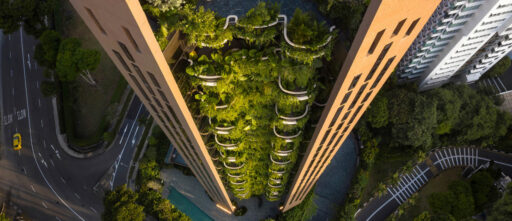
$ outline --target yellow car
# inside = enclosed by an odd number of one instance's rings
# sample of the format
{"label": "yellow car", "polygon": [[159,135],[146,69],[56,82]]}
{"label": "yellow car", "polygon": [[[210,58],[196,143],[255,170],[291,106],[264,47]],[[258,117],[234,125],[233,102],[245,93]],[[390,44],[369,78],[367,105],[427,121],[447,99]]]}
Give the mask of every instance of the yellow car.
{"label": "yellow car", "polygon": [[22,144],[21,139],[21,134],[19,133],[15,133],[13,136],[13,150],[20,150],[22,147],[21,142]]}

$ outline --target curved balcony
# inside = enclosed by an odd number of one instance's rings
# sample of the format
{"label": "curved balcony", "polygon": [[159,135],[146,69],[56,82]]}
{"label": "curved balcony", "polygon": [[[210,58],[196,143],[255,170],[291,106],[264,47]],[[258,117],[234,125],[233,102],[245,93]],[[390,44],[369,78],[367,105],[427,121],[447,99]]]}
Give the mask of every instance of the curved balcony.
{"label": "curved balcony", "polygon": [[210,151],[208,151],[212,160],[217,161],[215,160],[219,160],[219,156],[220,156],[219,152],[216,150],[214,150],[213,153],[210,153]]}
{"label": "curved balcony", "polygon": [[230,172],[225,173],[228,174],[226,175],[232,178],[241,178],[246,175],[242,173],[243,174],[238,175],[229,173]]}
{"label": "curved balcony", "polygon": [[234,150],[238,148],[237,144],[228,144],[219,142],[217,135],[218,134],[214,134],[214,136],[216,144],[217,144],[223,147],[224,149],[229,150]]}
{"label": "curved balcony", "polygon": [[245,198],[248,194],[250,192],[247,192],[239,194],[234,194],[236,195],[240,198]]}
{"label": "curved balcony", "polygon": [[285,157],[289,156],[293,153],[293,149],[291,150],[277,151],[273,151],[273,152],[276,156]]}
{"label": "curved balcony", "polygon": [[243,188],[236,188],[238,189],[233,189],[233,191],[244,191],[247,189]]}
{"label": "curved balcony", "polygon": [[277,179],[269,178],[269,183],[271,181],[275,183],[279,184],[283,183],[281,181],[281,179]]}
{"label": "curved balcony", "polygon": [[237,170],[243,168],[245,165],[245,163],[240,164],[242,165],[238,165],[235,163],[227,162],[223,162],[224,167],[232,170]]}
{"label": "curved balcony", "polygon": [[230,180],[230,183],[234,185],[242,185],[246,183],[248,182],[245,180],[243,180],[238,182]]}
{"label": "curved balcony", "polygon": [[287,165],[291,163],[291,159],[286,160],[282,159],[284,160],[276,160],[272,157],[272,153],[270,156],[270,160],[275,164],[283,166],[281,165]]}
{"label": "curved balcony", "polygon": [[275,104],[275,112],[277,116],[281,119],[282,119],[282,123],[288,125],[293,125],[297,124],[297,121],[306,117],[309,111],[309,105],[306,105],[305,111],[299,116],[291,116],[293,117],[288,116],[284,116],[280,114],[278,109],[278,104]]}
{"label": "curved balcony", "polygon": [[303,100],[307,100],[309,97],[308,92],[307,90],[303,91],[294,91],[285,89],[282,84],[281,80],[281,76],[279,73],[278,80],[278,85],[281,91],[287,94],[291,95],[296,96],[298,100],[302,101]]}
{"label": "curved balcony", "polygon": [[278,171],[280,170],[272,170],[271,168],[270,172],[279,176],[281,176],[285,174],[286,172],[286,170]]}
{"label": "curved balcony", "polygon": [[293,142],[292,138],[293,139],[296,138],[301,135],[302,131],[298,131],[298,133],[291,135],[284,135],[278,134],[276,130],[276,126],[274,126],[273,129],[274,135],[280,138],[285,139],[286,142]]}
{"label": "curved balcony", "polygon": [[274,188],[281,188],[282,186],[282,184],[277,185],[273,185],[269,182],[267,183],[269,187]]}

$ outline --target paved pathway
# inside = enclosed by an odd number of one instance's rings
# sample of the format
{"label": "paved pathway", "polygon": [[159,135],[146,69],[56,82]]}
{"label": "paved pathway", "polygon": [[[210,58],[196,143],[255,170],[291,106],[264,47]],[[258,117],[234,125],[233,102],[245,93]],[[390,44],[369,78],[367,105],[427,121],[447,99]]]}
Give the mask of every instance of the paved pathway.
{"label": "paved pathway", "polygon": [[462,147],[460,148],[448,148],[436,149],[430,153],[427,160],[419,164],[409,173],[401,175],[400,180],[396,185],[387,188],[387,194],[372,199],[360,210],[356,214],[356,220],[366,221],[375,220],[384,220],[390,215],[413,194],[426,184],[430,179],[434,177],[434,173],[455,167],[460,167],[471,166],[475,168],[490,161],[494,162],[496,167],[500,168],[507,176],[512,176],[512,155],[497,151],[482,149],[471,147]]}

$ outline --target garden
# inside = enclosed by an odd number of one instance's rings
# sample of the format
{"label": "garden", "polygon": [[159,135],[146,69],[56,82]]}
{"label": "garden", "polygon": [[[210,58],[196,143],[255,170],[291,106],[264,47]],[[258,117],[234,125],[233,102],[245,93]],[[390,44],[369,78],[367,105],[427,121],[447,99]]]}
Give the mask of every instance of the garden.
{"label": "garden", "polygon": [[278,4],[261,2],[242,17],[230,16],[224,18],[217,16],[215,12],[186,3],[180,10],[163,10],[156,4],[147,4],[143,6],[149,16],[159,22],[160,28],[154,33],[163,49],[167,44],[166,34],[178,29],[184,36],[188,45],[192,48],[186,57],[187,68],[183,68],[187,81],[180,86],[185,96],[192,113],[196,113],[195,117],[204,140],[224,182],[232,191],[237,198],[246,199],[252,196],[264,194],[268,200],[279,200],[285,192],[294,167],[305,147],[306,128],[311,128],[309,121],[312,108],[319,108],[318,104],[325,100],[328,93],[324,92],[332,82],[326,81],[326,74],[320,71],[329,59],[336,35],[334,27],[329,27],[323,22],[318,22],[311,14],[297,9],[290,19],[284,15],[279,14],[280,8]]}

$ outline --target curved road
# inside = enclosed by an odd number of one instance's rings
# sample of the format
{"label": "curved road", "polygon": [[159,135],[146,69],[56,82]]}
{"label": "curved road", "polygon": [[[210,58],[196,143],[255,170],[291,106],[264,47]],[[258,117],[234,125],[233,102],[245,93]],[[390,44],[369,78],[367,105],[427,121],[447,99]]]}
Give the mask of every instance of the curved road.
{"label": "curved road", "polygon": [[471,147],[462,147],[460,148],[450,148],[436,149],[430,153],[427,160],[414,167],[410,173],[401,175],[400,180],[397,185],[387,188],[387,194],[372,199],[367,203],[356,213],[355,220],[362,221],[384,220],[390,215],[413,194],[419,190],[424,185],[436,174],[450,168],[470,166],[476,168],[490,161],[494,162],[494,166],[500,168],[507,176],[512,176],[512,155],[496,151],[484,149],[480,149]]}
{"label": "curved road", "polygon": [[[43,78],[43,68],[39,67],[33,58],[34,50],[38,41],[21,30],[6,36],[0,33],[0,91],[1,121],[2,125],[0,138],[0,201],[4,198],[8,198],[32,219],[41,220],[100,220],[102,208],[102,193],[93,191],[93,186],[113,167],[116,172],[112,182],[114,186],[126,183],[129,164],[135,148],[139,141],[144,127],[138,124],[137,118],[147,117],[148,113],[137,98],[133,99],[113,146],[106,152],[98,156],[86,159],[78,159],[67,155],[58,144],[54,122],[51,99],[43,96],[40,91],[40,85]],[[23,142],[23,149],[19,151],[12,151],[12,135],[17,132],[21,133]]]}

